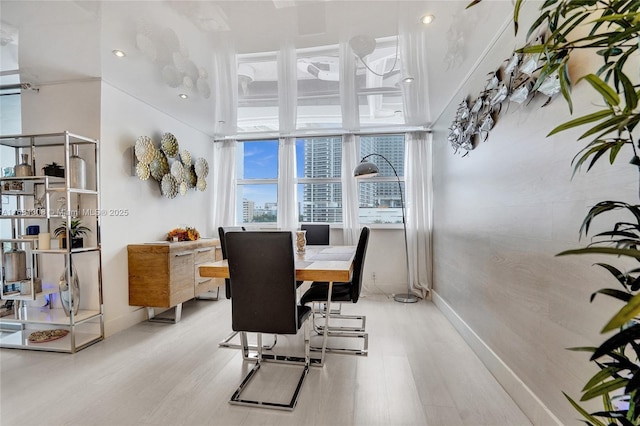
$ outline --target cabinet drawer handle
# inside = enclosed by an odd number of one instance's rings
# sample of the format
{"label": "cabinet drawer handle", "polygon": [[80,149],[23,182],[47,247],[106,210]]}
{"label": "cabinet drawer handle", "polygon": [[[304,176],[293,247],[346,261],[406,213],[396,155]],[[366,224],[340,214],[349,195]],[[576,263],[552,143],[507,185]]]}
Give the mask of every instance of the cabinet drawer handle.
{"label": "cabinet drawer handle", "polygon": [[174,256],[177,257],[187,256],[192,254],[192,252],[188,251],[184,252],[180,252],[175,254]]}
{"label": "cabinet drawer handle", "polygon": [[198,285],[201,285],[208,282],[212,281],[212,278],[208,278],[210,279],[199,280],[198,283]]}
{"label": "cabinet drawer handle", "polygon": [[197,252],[200,253],[209,252],[213,250],[212,248],[204,248],[202,249],[197,249]]}

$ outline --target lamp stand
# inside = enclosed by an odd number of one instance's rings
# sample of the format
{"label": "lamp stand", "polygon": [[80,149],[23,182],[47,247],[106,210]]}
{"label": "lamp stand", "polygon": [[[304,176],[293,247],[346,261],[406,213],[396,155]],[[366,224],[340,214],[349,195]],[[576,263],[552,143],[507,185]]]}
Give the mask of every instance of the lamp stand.
{"label": "lamp stand", "polygon": [[407,294],[398,294],[394,295],[394,300],[398,302],[405,303],[414,303],[418,301],[418,297],[411,293],[411,273],[409,263],[408,242],[407,235],[406,220],[404,204],[404,200],[402,194],[402,189],[401,185],[400,180],[393,166],[391,166],[396,174],[398,180],[398,184],[401,198],[401,202],[403,221],[404,234],[405,246],[406,264],[407,272]]}
{"label": "lamp stand", "polygon": [[411,274],[409,262],[408,243],[407,234],[406,219],[404,203],[403,193],[400,179],[396,170],[389,160],[381,154],[373,153],[362,158],[361,163],[369,157],[374,155],[380,157],[386,161],[392,169],[396,177],[399,189],[401,201],[405,249],[407,274],[407,294],[398,294],[394,295],[394,300],[403,303],[414,303],[418,301],[418,297],[411,293]]}
{"label": "lamp stand", "polygon": [[398,302],[405,303],[414,303],[418,301],[418,297],[412,294],[397,294],[395,295],[394,296],[394,300]]}

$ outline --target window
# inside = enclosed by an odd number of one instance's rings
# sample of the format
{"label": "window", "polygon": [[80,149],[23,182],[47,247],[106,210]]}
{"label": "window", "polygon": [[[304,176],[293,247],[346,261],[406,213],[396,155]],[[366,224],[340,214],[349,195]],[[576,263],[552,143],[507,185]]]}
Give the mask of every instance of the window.
{"label": "window", "polygon": [[298,216],[300,222],[342,223],[342,193],[340,180],[342,159],[342,138],[338,135],[328,137],[321,137],[298,139],[296,143],[298,190]]}
{"label": "window", "polygon": [[[380,173],[375,177],[359,179],[359,218],[361,224],[392,223],[402,223],[402,197],[404,197],[404,154],[405,150],[403,134],[362,136],[360,140],[360,154],[362,158],[373,153],[367,160],[377,165]],[[393,169],[394,167],[400,179],[400,189]],[[384,156],[393,166],[392,167],[380,156]]]}
{"label": "window", "polygon": [[254,223],[259,222],[275,223],[277,219],[278,148],[278,140],[239,142],[237,159],[237,209],[238,215],[236,219],[238,224]]}
{"label": "window", "polygon": [[[341,178],[342,156],[342,136],[325,136],[296,139],[298,218],[300,222],[313,223],[342,223],[342,204],[343,206]],[[400,178],[402,191],[404,191],[404,134],[391,134],[387,135],[361,136],[360,141],[361,157],[373,154],[367,159],[379,167],[379,176],[359,180],[359,215],[361,224],[402,224],[402,201],[397,179],[391,166],[379,156],[384,156],[395,168]],[[237,224],[262,223],[276,224],[277,220],[278,198],[278,140],[273,140],[238,142],[237,189]]]}

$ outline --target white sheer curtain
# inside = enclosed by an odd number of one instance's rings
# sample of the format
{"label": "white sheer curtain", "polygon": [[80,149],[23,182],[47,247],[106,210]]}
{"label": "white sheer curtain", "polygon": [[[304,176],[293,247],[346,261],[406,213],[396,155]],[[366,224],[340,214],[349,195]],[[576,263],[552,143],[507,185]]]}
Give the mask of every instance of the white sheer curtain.
{"label": "white sheer curtain", "polygon": [[279,174],[277,209],[277,223],[278,229],[294,231],[298,226],[297,202],[296,151],[296,139],[293,137],[279,138],[278,161],[278,176]]}
{"label": "white sheer curtain", "polygon": [[401,29],[400,34],[400,55],[403,72],[405,77],[413,77],[413,82],[402,85],[402,92],[404,117],[406,125],[421,126],[431,121],[428,99],[427,70],[427,60],[426,56],[427,48],[427,37],[424,27],[420,30],[415,29],[415,25],[410,25],[411,30],[405,29]]}
{"label": "white sheer curtain", "polygon": [[357,245],[359,234],[359,206],[357,181],[353,175],[353,171],[359,162],[358,154],[359,150],[359,137],[352,134],[343,135],[341,176],[342,194],[343,228],[343,237],[345,245]]}
{"label": "white sheer curtain", "polygon": [[213,80],[215,84],[213,95],[215,101],[214,108],[214,119],[216,123],[216,137],[234,136],[237,131],[237,109],[238,105],[237,80],[237,65],[235,52],[232,48],[230,43],[220,43],[220,49],[214,53],[214,63],[215,77]]}
{"label": "white sheer curtain", "polygon": [[[344,244],[349,245],[357,244],[359,232],[358,191],[357,183],[352,173],[358,163],[359,147],[359,137],[352,134],[344,134],[343,138],[341,176],[343,220],[343,236]],[[356,58],[348,42],[344,41],[340,43],[340,94],[342,121],[343,130],[351,131],[358,130],[360,126],[356,79]]]}
{"label": "white sheer curtain", "polygon": [[359,117],[359,109],[357,93],[356,78],[356,58],[348,42],[344,41],[340,43],[340,49],[339,53],[340,57],[340,98],[341,104],[342,126],[344,130],[349,131],[359,130],[360,126]]}
{"label": "white sheer curtain", "polygon": [[216,230],[220,226],[228,226],[235,225],[236,215],[236,158],[237,142],[233,140],[222,141],[214,142],[212,167],[213,183],[211,190],[213,191],[212,220],[212,229]]}
{"label": "white sheer curtain", "polygon": [[295,46],[290,44],[282,47],[279,53],[277,62],[278,68],[278,95],[279,117],[279,130],[281,135],[291,134],[296,130],[297,114],[297,56]]}
{"label": "white sheer curtain", "polygon": [[[296,137],[281,137],[279,141],[278,158],[278,172],[277,227],[282,230],[296,230],[298,226],[297,204],[296,147]],[[287,44],[280,49],[278,56],[278,83],[279,129],[281,135],[286,135],[294,132],[296,128],[297,112],[297,56],[295,46]]]}
{"label": "white sheer curtain", "polygon": [[406,134],[405,143],[405,173],[407,228],[407,237],[409,256],[409,272],[411,279],[411,288],[420,291],[424,299],[432,285],[432,244],[431,240],[432,206],[432,134],[425,132],[411,132]]}
{"label": "white sheer curtain", "polygon": [[[236,158],[237,142],[234,140],[214,141],[211,173],[213,180],[211,187],[213,193],[211,209],[212,213],[212,228],[215,232],[219,226],[228,226],[235,225],[236,221]],[[213,91],[215,100],[214,111],[214,119],[216,123],[216,137],[222,137],[235,135],[237,131],[237,68],[235,52],[231,47],[231,43],[219,43],[220,49],[214,53],[215,86]]]}

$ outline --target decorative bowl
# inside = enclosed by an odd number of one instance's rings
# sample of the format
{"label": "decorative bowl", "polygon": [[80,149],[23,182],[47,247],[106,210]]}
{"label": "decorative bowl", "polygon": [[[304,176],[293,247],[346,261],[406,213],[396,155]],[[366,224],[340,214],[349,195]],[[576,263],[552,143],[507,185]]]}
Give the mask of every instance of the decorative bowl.
{"label": "decorative bowl", "polygon": [[136,174],[141,180],[145,180],[149,179],[150,175],[150,170],[149,165],[141,162],[139,162],[136,166]]}
{"label": "decorative bowl", "polygon": [[156,150],[155,155],[153,161],[149,165],[150,173],[152,177],[156,180],[160,182],[163,178],[165,174],[169,173],[169,167],[167,158],[165,154],[160,150]]}
{"label": "decorative bowl", "polygon": [[172,199],[176,197],[178,193],[178,184],[175,179],[172,175],[167,173],[163,177],[160,185],[162,194],[168,198]]}
{"label": "decorative bowl", "polygon": [[184,181],[185,177],[184,169],[183,164],[179,161],[174,161],[171,166],[171,173],[175,179],[178,184],[182,183]]}
{"label": "decorative bowl", "polygon": [[191,155],[189,151],[185,149],[182,149],[180,153],[180,158],[184,166],[190,166],[192,161],[192,159]]}
{"label": "decorative bowl", "polygon": [[171,158],[175,158],[178,154],[179,150],[179,146],[176,137],[172,134],[167,132],[163,134],[161,141],[161,150],[165,153],[167,157]]}
{"label": "decorative bowl", "polygon": [[207,177],[209,170],[208,164],[206,160],[203,158],[198,158],[195,162],[195,166],[194,164],[196,176],[201,179]]}
{"label": "decorative bowl", "polygon": [[134,149],[135,155],[137,159],[140,163],[147,164],[151,163],[154,158],[156,148],[151,140],[148,136],[140,136],[135,143]]}
{"label": "decorative bowl", "polygon": [[195,169],[193,165],[190,166],[186,168],[185,169],[185,181],[189,189],[194,188],[196,188],[195,187],[197,183],[197,177],[195,171]]}

